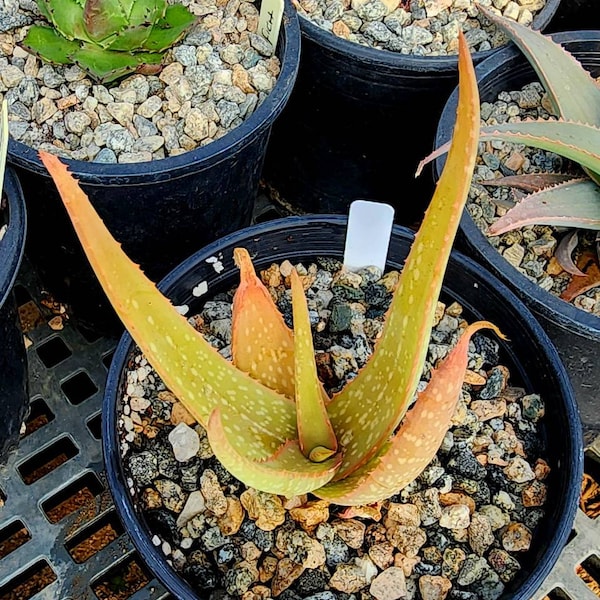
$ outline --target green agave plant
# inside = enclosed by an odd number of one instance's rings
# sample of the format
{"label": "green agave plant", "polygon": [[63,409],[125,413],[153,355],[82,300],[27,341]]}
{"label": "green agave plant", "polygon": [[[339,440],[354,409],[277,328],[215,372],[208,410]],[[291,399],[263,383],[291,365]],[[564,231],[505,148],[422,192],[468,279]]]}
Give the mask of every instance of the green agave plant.
{"label": "green agave plant", "polygon": [[[488,228],[488,235],[497,235],[528,225],[547,225],[571,229],[560,245],[566,251],[558,251],[562,267],[573,274],[584,275],[571,261],[568,250],[576,245],[576,234],[579,229],[600,230],[600,87],[578,60],[549,36],[496,14],[480,5],[478,9],[513,41],[526,57],[545,89],[557,118],[553,120],[528,120],[481,127],[480,141],[497,140],[523,144],[556,153],[579,164],[587,176],[578,178],[558,173],[507,176],[482,183],[490,185],[508,185],[528,193]],[[426,164],[446,152],[450,145],[446,144],[437,149],[421,162],[417,172]]]}
{"label": "green agave plant", "polygon": [[195,20],[195,16],[180,4],[167,5],[167,0],[37,0],[38,9],[51,25],[34,25],[30,27],[22,44],[29,51],[52,63],[63,64],[77,64],[97,81],[109,83],[135,71],[154,72],[163,60],[163,53],[182,37]]}
{"label": "green agave plant", "polygon": [[227,361],[206,341],[124,254],[95,212],[84,193],[57,156],[39,153],[55,181],[88,257],[109,299],[133,338],[168,387],[206,430],[212,449],[223,466],[244,483],[259,490],[288,497],[308,493],[341,505],[369,504],[389,497],[414,479],[434,457],[449,426],[459,397],[467,363],[469,339],[478,330],[489,327],[501,335],[493,324],[482,320],[468,326],[445,361],[434,370],[429,383],[409,411],[423,368],[443,277],[471,180],[478,145],[479,103],[473,67],[463,35],[460,39],[460,102],[454,139],[447,164],[400,276],[382,333],[370,360],[351,382],[330,399],[318,378],[306,300],[298,274],[291,272],[294,330],[289,330],[266,288],[256,274],[247,250],[236,248],[234,256],[242,277],[233,302],[232,361]]}

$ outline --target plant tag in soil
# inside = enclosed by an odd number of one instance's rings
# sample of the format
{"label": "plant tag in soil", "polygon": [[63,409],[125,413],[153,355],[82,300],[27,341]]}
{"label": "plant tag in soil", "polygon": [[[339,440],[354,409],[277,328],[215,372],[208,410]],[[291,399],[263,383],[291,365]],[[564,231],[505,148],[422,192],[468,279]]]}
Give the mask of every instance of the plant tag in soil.
{"label": "plant tag in soil", "polygon": [[382,203],[363,200],[356,200],[350,206],[344,253],[344,266],[349,270],[356,270],[368,266],[375,266],[384,271],[388,251],[394,216],[394,210],[392,206]]}
{"label": "plant tag in soil", "polygon": [[284,0],[263,0],[260,11],[258,29],[258,33],[270,42],[275,49],[277,44],[284,8]]}

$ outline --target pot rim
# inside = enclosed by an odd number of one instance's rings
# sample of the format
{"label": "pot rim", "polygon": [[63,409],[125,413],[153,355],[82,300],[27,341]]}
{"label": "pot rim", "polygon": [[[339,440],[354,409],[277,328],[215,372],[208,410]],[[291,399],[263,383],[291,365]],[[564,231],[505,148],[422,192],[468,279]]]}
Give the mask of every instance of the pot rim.
{"label": "pot rim", "polygon": [[[299,20],[290,0],[284,0],[284,10],[278,44],[281,65],[281,69],[274,87],[261,104],[244,122],[220,138],[204,146],[167,158],[135,163],[117,163],[111,164],[62,158],[61,159],[83,184],[103,186],[107,185],[107,180],[113,185],[138,185],[152,174],[152,182],[157,182],[156,175],[160,176],[160,180],[176,179],[186,174],[191,165],[210,165],[219,163],[227,158],[234,151],[251,143],[256,136],[256,131],[269,127],[285,106],[294,86],[299,68],[301,38]],[[48,173],[40,160],[36,149],[11,138],[9,142],[8,161],[15,166],[49,177]]]}
{"label": "pot rim", "polygon": [[20,183],[13,169],[7,165],[3,187],[3,191],[8,199],[8,226],[5,234],[0,240],[0,281],[0,307],[3,306],[14,285],[24,255],[27,224],[27,215],[24,196]]}
{"label": "pot rim", "polygon": [[[339,37],[317,25],[302,13],[298,12],[302,35],[308,39],[334,52],[353,56],[358,60],[381,67],[396,67],[419,72],[428,69],[435,71],[457,71],[458,55],[428,55],[422,56],[393,52],[388,50],[369,47]],[[562,0],[546,0],[546,4],[534,17],[532,25],[535,29],[544,30],[549,24],[557,10]],[[506,44],[497,48],[473,53],[473,60],[477,63],[492,55],[509,44]]]}

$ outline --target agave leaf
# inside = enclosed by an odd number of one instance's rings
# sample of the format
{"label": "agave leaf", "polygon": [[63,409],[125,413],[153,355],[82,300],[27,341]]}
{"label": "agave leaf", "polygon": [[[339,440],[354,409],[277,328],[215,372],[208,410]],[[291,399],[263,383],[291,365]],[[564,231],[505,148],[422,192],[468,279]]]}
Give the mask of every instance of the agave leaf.
{"label": "agave leaf", "polygon": [[53,29],[46,26],[33,25],[29,29],[22,43],[23,47],[28,51],[40,57],[49,62],[56,64],[69,64],[73,62],[72,57],[74,53],[78,51],[80,46],[79,42],[69,40],[62,36]]}
{"label": "agave leaf", "polygon": [[130,7],[126,8],[126,14],[128,14],[128,26],[118,31],[113,35],[105,46],[111,50],[128,51],[137,51],[146,47],[145,45],[152,32],[153,26],[159,22],[164,16],[167,7],[166,0],[147,0],[143,2],[137,1],[132,2]]}
{"label": "agave leaf", "polygon": [[534,193],[524,198],[489,227],[488,235],[498,235],[523,226],[536,224],[545,225],[583,228],[587,229],[600,230],[600,189],[593,181],[580,179],[569,181]]}
{"label": "agave leaf", "polygon": [[479,98],[473,66],[464,36],[459,33],[459,101],[456,124],[447,162],[405,263],[387,315],[382,334],[369,361],[353,380],[334,396],[327,409],[339,441],[344,449],[343,463],[335,479],[340,479],[363,465],[377,453],[395,429],[405,413],[413,396],[422,371],[429,341],[437,302],[446,266],[468,193],[478,148],[479,110]]}
{"label": "agave leaf", "polygon": [[573,229],[563,236],[556,249],[554,255],[559,265],[567,272],[576,276],[583,276],[585,275],[576,265],[573,261],[572,255],[573,251],[578,245],[578,229]]}
{"label": "agave leaf", "polygon": [[101,43],[115,35],[115,33],[127,27],[129,23],[128,16],[125,12],[121,0],[86,0],[83,19],[86,30],[93,41],[97,43]]}
{"label": "agave leaf", "polygon": [[548,93],[557,115],[566,120],[590,124],[600,127],[600,89],[590,74],[579,61],[559,44],[537,30],[496,14],[479,3],[478,8],[488,19],[502,30],[519,48],[527,58]]}
{"label": "agave leaf", "polygon": [[479,182],[481,185],[494,187],[507,186],[528,192],[533,192],[565,182],[573,179],[572,175],[553,173],[527,173],[527,174],[508,176],[504,176],[493,179],[485,180]]}
{"label": "agave leaf", "polygon": [[263,459],[275,451],[275,439],[279,445],[296,436],[294,403],[254,380],[220,355],[175,309],[171,303],[125,254],[106,228],[77,182],[58,158],[40,150],[40,156],[55,182],[89,261],[116,312],[136,342],[165,383],[194,417],[205,427],[214,408],[221,407],[260,433],[245,441],[245,454],[250,459]]}
{"label": "agave leaf", "polygon": [[231,474],[242,474],[244,483],[262,491],[289,497],[305,494],[319,488],[331,480],[340,463],[341,457],[337,455],[319,463],[311,461],[304,456],[297,441],[289,441],[281,445],[273,455],[261,461],[250,460],[247,455],[246,436],[240,437],[240,431],[235,431],[224,422],[222,410],[215,409],[209,420],[207,430],[210,445],[220,462]]}
{"label": "agave leaf", "polygon": [[495,325],[486,321],[479,321],[467,327],[456,345],[437,369],[433,369],[430,381],[424,391],[420,393],[414,407],[409,411],[389,444],[369,463],[343,480],[330,483],[315,492],[318,497],[342,505],[368,504],[383,498],[389,498],[415,479],[435,456],[451,423],[460,395],[468,359],[468,346],[472,335],[483,328],[492,328],[500,337],[504,337]]}
{"label": "agave leaf", "polygon": [[181,4],[168,5],[164,18],[159,21],[153,28],[149,36],[144,45],[145,49],[155,52],[160,52],[171,46],[181,38],[196,20],[196,16],[191,13]]}
{"label": "agave leaf", "polygon": [[297,272],[294,268],[291,274],[294,329],[294,351],[296,388],[295,393],[298,437],[303,454],[312,460],[319,462],[333,455],[337,450],[337,440],[328,416],[321,385],[317,374],[311,328],[307,304],[302,285]]}
{"label": "agave leaf", "polygon": [[81,40],[86,41],[90,39],[85,27],[83,16],[84,10],[84,6],[79,0],[46,0],[45,7],[50,16],[49,20],[53,24],[57,31],[69,40]]}
{"label": "agave leaf", "polygon": [[132,54],[104,49],[98,45],[84,44],[72,56],[72,61],[88,72],[97,80],[104,83],[109,83],[126,75],[137,71],[148,65],[158,65],[162,60],[162,55],[158,53],[144,53]]}
{"label": "agave leaf", "polygon": [[267,289],[256,275],[254,268],[247,250],[243,248],[235,248],[234,253],[234,261],[240,271],[240,282],[234,296],[232,313],[232,361],[237,367],[273,390],[290,398],[294,398],[295,391],[294,380],[294,338]]}

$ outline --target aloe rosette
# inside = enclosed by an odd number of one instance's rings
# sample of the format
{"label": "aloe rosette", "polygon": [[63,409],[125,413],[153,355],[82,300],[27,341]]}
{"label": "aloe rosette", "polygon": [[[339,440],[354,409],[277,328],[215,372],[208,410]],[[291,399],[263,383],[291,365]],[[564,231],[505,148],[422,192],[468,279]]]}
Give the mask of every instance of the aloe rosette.
{"label": "aloe rosette", "polygon": [[241,280],[233,298],[232,361],[225,360],[157,289],[127,257],[105,227],[75,180],[56,156],[41,152],[41,158],[53,177],[85,251],[107,295],[136,343],[165,383],[206,430],[212,450],[225,468],[247,485],[266,492],[289,497],[307,493],[341,505],[358,505],[384,500],[413,480],[431,461],[451,423],[463,382],[471,335],[485,327],[500,333],[492,323],[480,320],[466,327],[457,343],[443,363],[433,370],[429,384],[410,409],[423,368],[444,273],[470,184],[477,151],[479,120],[479,103],[473,67],[465,40],[461,33],[459,58],[460,98],[457,123],[448,162],[401,273],[382,332],[370,359],[351,382],[330,398],[317,377],[311,329],[303,286],[295,269],[291,274],[294,329],[290,330],[258,276],[247,251],[239,247],[234,254]]}
{"label": "aloe rosette", "polygon": [[34,25],[30,27],[22,44],[29,51],[49,62],[59,64],[77,64],[97,81],[109,83],[135,71],[148,72],[156,71],[163,59],[164,51],[178,42],[197,18],[181,4],[168,4],[166,0],[37,0],[38,9],[51,25]]}

